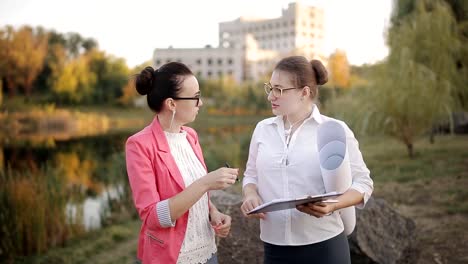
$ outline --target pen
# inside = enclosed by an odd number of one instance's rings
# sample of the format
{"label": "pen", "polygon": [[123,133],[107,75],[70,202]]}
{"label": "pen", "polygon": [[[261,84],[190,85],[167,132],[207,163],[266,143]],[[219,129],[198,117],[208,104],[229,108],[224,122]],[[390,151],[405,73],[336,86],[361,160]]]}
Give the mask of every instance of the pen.
{"label": "pen", "polygon": [[[225,167],[230,168],[231,168],[229,164],[226,162],[225,163]],[[239,182],[239,178],[237,176],[235,181],[238,182]]]}

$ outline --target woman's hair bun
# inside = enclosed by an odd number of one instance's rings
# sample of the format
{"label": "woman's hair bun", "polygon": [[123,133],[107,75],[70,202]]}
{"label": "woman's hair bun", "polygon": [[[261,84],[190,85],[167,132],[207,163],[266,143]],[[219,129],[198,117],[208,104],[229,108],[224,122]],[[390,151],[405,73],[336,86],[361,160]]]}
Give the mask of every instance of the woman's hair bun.
{"label": "woman's hair bun", "polygon": [[328,82],[328,73],[325,67],[320,60],[312,60],[311,63],[312,68],[314,72],[317,85],[322,85]]}
{"label": "woman's hair bun", "polygon": [[147,66],[138,74],[137,75],[135,80],[135,84],[137,92],[142,95],[146,95],[152,90],[153,86],[154,72],[155,72],[153,68],[149,66]]}

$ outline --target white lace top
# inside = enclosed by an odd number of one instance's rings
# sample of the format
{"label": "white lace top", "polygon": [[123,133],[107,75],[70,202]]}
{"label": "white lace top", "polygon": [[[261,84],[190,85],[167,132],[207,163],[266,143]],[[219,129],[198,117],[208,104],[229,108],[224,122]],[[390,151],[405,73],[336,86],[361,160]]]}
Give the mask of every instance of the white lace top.
{"label": "white lace top", "polygon": [[[180,252],[177,263],[179,264],[206,263],[216,251],[215,236],[214,231],[209,221],[208,195],[205,193],[189,210],[188,224],[184,240]],[[179,133],[174,133],[164,132],[168,141],[171,152],[182,175],[185,185],[188,186],[201,177],[208,173],[196,156],[191,146],[186,137],[186,131]]]}

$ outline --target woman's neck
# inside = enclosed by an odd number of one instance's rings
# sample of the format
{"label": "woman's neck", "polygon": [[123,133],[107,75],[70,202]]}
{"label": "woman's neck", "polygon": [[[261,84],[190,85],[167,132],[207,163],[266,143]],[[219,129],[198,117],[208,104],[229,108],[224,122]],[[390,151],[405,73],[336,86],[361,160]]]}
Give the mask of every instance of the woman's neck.
{"label": "woman's neck", "polygon": [[285,126],[289,127],[290,126],[294,126],[303,121],[308,117],[309,117],[311,113],[314,106],[315,105],[311,104],[306,107],[301,108],[299,111],[289,114],[290,115],[285,115],[284,118]]}
{"label": "woman's neck", "polygon": [[173,112],[167,112],[163,113],[159,113],[158,112],[157,117],[161,126],[164,131],[172,133],[179,133],[181,130],[181,124],[178,123],[174,117],[174,119],[171,125],[172,113]]}

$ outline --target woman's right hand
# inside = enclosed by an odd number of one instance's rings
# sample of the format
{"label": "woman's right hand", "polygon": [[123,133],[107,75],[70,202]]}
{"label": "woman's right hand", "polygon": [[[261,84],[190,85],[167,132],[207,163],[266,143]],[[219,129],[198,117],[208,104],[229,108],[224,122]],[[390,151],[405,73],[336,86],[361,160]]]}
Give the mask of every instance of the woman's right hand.
{"label": "woman's right hand", "polygon": [[259,213],[255,214],[247,215],[247,213],[263,203],[262,199],[260,197],[256,191],[255,193],[251,193],[244,196],[244,200],[242,205],[241,206],[241,210],[245,217],[261,219],[265,219],[265,213]]}
{"label": "woman's right hand", "polygon": [[231,186],[233,184],[234,184],[237,178],[238,173],[238,169],[236,168],[228,168],[222,167],[203,176],[200,180],[201,181],[207,186],[208,190],[219,190],[224,189]]}

